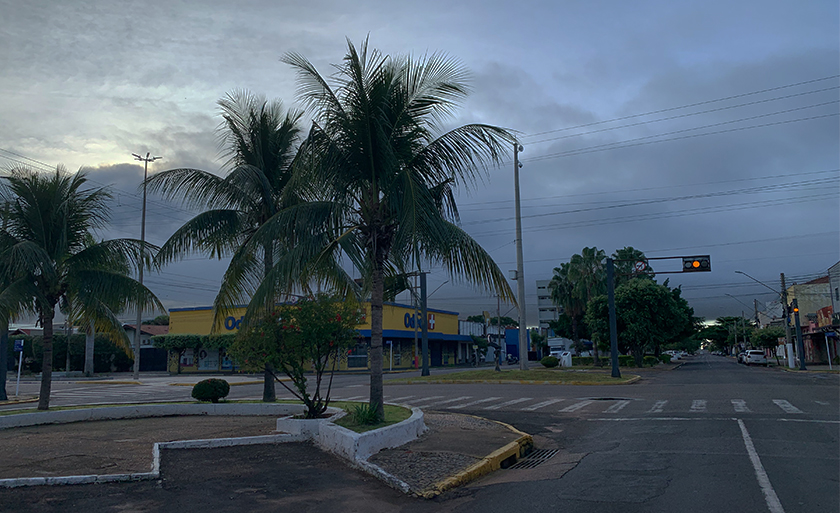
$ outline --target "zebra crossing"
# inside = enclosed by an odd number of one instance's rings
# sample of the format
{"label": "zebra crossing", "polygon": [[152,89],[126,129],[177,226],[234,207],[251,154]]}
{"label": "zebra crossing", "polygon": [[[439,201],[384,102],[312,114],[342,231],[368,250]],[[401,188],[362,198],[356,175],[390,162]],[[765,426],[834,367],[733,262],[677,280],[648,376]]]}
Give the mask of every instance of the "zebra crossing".
{"label": "zebra crossing", "polygon": [[183,388],[181,395],[190,395],[191,387],[175,387],[151,385],[98,385],[86,385],[53,389],[50,395],[51,399],[62,399],[70,401],[80,401],[84,403],[95,402],[106,402],[123,401],[129,398],[133,401],[172,399],[173,392],[177,394],[177,389]]}
{"label": "zebra crossing", "polygon": [[[471,396],[467,395],[454,397],[440,396],[398,396],[390,397],[386,396],[387,402],[432,409],[478,411],[512,411],[585,415],[596,414],[618,415],[623,414],[635,415],[712,414],[745,413],[782,414],[786,415],[821,414],[831,413],[831,406],[819,401],[811,401],[813,407],[797,406],[784,399],[776,399],[748,402],[741,398],[712,400],[704,399],[657,400],[622,398],[553,398],[549,399],[525,397],[512,398]],[[332,400],[366,400],[366,396],[338,397]]]}

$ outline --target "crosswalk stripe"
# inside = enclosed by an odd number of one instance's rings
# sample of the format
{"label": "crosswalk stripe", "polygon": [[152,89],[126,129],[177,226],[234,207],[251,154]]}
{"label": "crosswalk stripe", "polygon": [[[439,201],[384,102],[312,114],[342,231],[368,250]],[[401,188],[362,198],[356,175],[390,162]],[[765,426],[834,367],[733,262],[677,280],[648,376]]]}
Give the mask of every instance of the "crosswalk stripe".
{"label": "crosswalk stripe", "polygon": [[802,414],[803,411],[794,406],[786,400],[774,399],[771,401],[774,403],[786,413],[795,414]]}
{"label": "crosswalk stripe", "polygon": [[335,400],[342,401],[354,401],[366,398],[366,396],[352,396],[354,397],[342,398],[338,398]]}
{"label": "crosswalk stripe", "polygon": [[705,412],[707,408],[707,400],[693,400],[690,410],[692,412]]}
{"label": "crosswalk stripe", "polygon": [[520,411],[535,411],[538,409],[560,402],[564,401],[566,399],[551,399],[536,404],[531,406],[520,409]]}
{"label": "crosswalk stripe", "polygon": [[389,401],[394,402],[399,402],[404,401],[407,399],[409,399],[414,397],[416,396],[406,396],[404,397],[389,399]]}
{"label": "crosswalk stripe", "polygon": [[490,397],[488,398],[482,399],[463,404],[450,406],[446,409],[460,409],[464,408],[478,404],[489,402],[500,399],[500,397]]}
{"label": "crosswalk stripe", "polygon": [[732,399],[731,402],[733,406],[735,411],[741,413],[748,412],[752,411],[746,406],[746,401],[742,399]]}
{"label": "crosswalk stripe", "polygon": [[574,412],[583,408],[587,406],[593,402],[592,400],[584,400],[569,406],[558,411],[561,412]]}
{"label": "crosswalk stripe", "polygon": [[616,413],[618,412],[629,404],[631,402],[628,400],[621,400],[616,403],[605,410],[604,413]]}
{"label": "crosswalk stripe", "polygon": [[410,401],[404,401],[408,404],[416,405],[417,404],[426,402],[431,401],[437,399],[443,398],[445,396],[427,396],[429,397],[414,399]]}
{"label": "crosswalk stripe", "polygon": [[495,410],[504,407],[512,405],[531,400],[533,398],[520,398],[498,404],[490,406],[483,408],[486,410]]}
{"label": "crosswalk stripe", "polygon": [[657,401],[647,413],[659,413],[663,412],[663,407],[669,402],[666,400],[659,400],[661,401]]}
{"label": "crosswalk stripe", "polygon": [[462,396],[460,397],[443,401],[439,401],[436,405],[440,405],[452,403],[469,399],[473,396]]}

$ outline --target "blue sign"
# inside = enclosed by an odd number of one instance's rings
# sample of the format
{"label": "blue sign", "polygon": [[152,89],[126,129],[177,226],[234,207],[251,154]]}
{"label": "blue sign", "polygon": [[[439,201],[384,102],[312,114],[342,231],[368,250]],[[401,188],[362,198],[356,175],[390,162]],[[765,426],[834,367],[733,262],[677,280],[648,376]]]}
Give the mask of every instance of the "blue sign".
{"label": "blue sign", "polygon": [[14,341],[14,351],[17,352],[23,352],[24,348],[24,340],[20,339]]}
{"label": "blue sign", "polygon": [[244,316],[243,316],[238,319],[234,317],[230,316],[225,319],[224,323],[225,329],[230,330],[239,329],[243,320]]}

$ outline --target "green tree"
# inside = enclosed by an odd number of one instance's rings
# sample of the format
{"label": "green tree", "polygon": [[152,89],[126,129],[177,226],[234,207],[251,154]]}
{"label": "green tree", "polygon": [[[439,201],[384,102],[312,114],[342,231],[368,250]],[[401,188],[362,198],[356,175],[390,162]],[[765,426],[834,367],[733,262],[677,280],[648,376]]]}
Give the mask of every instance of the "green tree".
{"label": "green tree", "polygon": [[777,349],[779,340],[785,338],[785,332],[784,328],[777,326],[768,326],[761,329],[755,329],[751,337],[752,342],[754,346],[773,351],[774,356],[776,357],[777,365],[780,365]]}
{"label": "green tree", "polygon": [[168,326],[170,321],[170,317],[167,313],[162,315],[159,315],[152,319],[144,321],[143,324],[147,325],[151,325]]}
{"label": "green tree", "polygon": [[[299,202],[295,192],[288,187],[291,176],[291,166],[296,154],[300,131],[298,124],[301,114],[293,111],[285,112],[281,101],[268,101],[263,97],[236,90],[219,101],[223,119],[220,129],[220,140],[225,149],[228,159],[224,166],[228,174],[223,177],[202,170],[183,168],[164,171],[149,178],[147,184],[150,190],[203,211],[180,227],[162,246],[157,258],[161,265],[182,258],[193,252],[205,253],[213,257],[232,256],[214,303],[214,330],[219,328],[225,316],[238,305],[251,302],[256,284],[270,272],[279,254],[288,251],[290,239],[280,236],[260,238],[258,243],[252,244],[256,232],[275,214]],[[263,401],[270,402],[276,399],[273,372],[267,368],[264,372]],[[262,307],[270,307],[279,298],[271,297]]]}
{"label": "green tree", "polygon": [[56,305],[60,302],[71,305],[79,318],[95,319],[98,328],[129,343],[116,313],[128,308],[163,309],[162,304],[149,290],[125,274],[124,269],[149,264],[142,258],[157,248],[148,244],[145,251],[138,240],[118,239],[89,244],[91,231],[103,227],[108,218],[107,200],[111,197],[105,188],[86,188],[87,178],[83,170],[73,175],[68,174],[62,166],[58,166],[55,173],[43,175],[24,167],[14,168],[0,183],[3,199],[9,206],[2,232],[5,250],[0,255],[0,269],[10,281],[23,272],[29,274],[35,296],[18,296],[19,301],[31,300],[43,330],[43,353],[42,376],[38,409],[45,410],[49,407],[53,358],[53,323]]}
{"label": "green tree", "polygon": [[[587,305],[590,300],[606,291],[606,283],[605,252],[594,247],[584,247],[580,254],[573,255],[568,263],[563,263],[559,268],[555,268],[553,277],[549,284],[549,288],[553,302],[557,305],[563,307],[564,314],[571,319],[573,339],[579,346],[581,341],[580,324],[585,322],[585,316],[587,309]],[[593,343],[594,355],[594,360],[598,365],[599,359],[597,345]]]}
{"label": "green tree", "polygon": [[[612,254],[612,258],[616,261],[614,266],[615,276],[615,288],[632,279],[636,278],[653,280],[655,275],[644,253],[630,246],[617,250]],[[637,262],[644,262],[644,265],[640,271],[636,267]]]}
{"label": "green tree", "polygon": [[386,277],[403,275],[426,264],[443,266],[453,279],[462,278],[512,301],[513,295],[504,276],[489,254],[458,225],[458,213],[451,188],[474,182],[481,168],[488,163],[500,164],[514,138],[507,131],[490,125],[468,124],[440,134],[437,128],[467,94],[466,73],[456,62],[437,53],[417,59],[409,56],[390,57],[368,48],[367,41],[358,49],[348,41],[348,53],[333,75],[333,86],[300,54],[287,54],[282,60],[298,70],[299,98],[314,120],[296,167],[295,184],[310,188],[312,203],[305,208],[278,217],[274,233],[288,233],[298,219],[316,235],[327,225],[326,237],[298,238],[295,255],[289,255],[283,270],[267,281],[264,297],[271,297],[270,286],[299,276],[301,262],[307,262],[303,275],[311,275],[315,269],[333,285],[352,284],[345,270],[333,263],[343,255],[362,277],[362,291],[371,300],[370,405],[383,416],[382,355],[382,309]]}
{"label": "green tree", "polygon": [[[341,358],[356,344],[359,337],[356,327],[362,319],[358,304],[336,296],[319,294],[311,298],[301,298],[294,304],[277,306],[266,318],[250,323],[238,333],[230,353],[244,369],[272,368],[280,370],[292,380],[293,388],[281,384],[306,405],[306,418],[318,418],[328,407],[333,376]],[[314,389],[309,387],[306,374],[312,370],[314,376]],[[324,391],[322,386],[325,373],[329,373],[329,380]]]}

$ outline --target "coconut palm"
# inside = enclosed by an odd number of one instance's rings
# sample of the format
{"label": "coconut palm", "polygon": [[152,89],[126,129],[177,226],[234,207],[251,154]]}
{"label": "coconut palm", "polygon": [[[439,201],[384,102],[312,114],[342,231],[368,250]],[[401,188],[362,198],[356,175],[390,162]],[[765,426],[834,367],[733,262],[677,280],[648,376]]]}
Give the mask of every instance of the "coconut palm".
{"label": "coconut palm", "polygon": [[501,271],[482,247],[457,225],[458,215],[451,186],[474,183],[482,166],[500,163],[513,139],[507,131],[490,125],[469,124],[444,132],[438,126],[467,94],[465,69],[452,60],[439,54],[418,58],[385,56],[364,44],[358,49],[348,41],[348,52],[333,78],[333,86],[300,54],[287,54],[282,60],[297,70],[299,81],[299,98],[314,120],[295,164],[294,190],[309,192],[310,203],[283,213],[267,224],[264,231],[267,236],[293,232],[294,226],[312,226],[312,238],[296,232],[294,251],[279,261],[272,276],[259,291],[261,298],[273,297],[276,284],[286,284],[302,270],[304,276],[324,277],[333,287],[352,282],[338,263],[343,259],[362,276],[363,293],[371,295],[370,406],[383,415],[382,362],[382,310],[386,279],[402,275],[423,265],[442,265],[453,279],[462,279],[510,299],[514,297]]}
{"label": "coconut palm", "polygon": [[0,195],[9,206],[0,235],[3,239],[0,266],[3,278],[12,281],[23,273],[31,283],[29,289],[21,288],[12,298],[19,302],[31,304],[43,329],[43,353],[42,376],[38,409],[44,410],[49,408],[53,354],[53,324],[56,306],[60,303],[71,306],[73,317],[94,319],[99,329],[128,344],[128,339],[115,313],[133,307],[163,309],[162,304],[149,290],[127,275],[126,269],[148,264],[142,256],[158,248],[129,239],[116,239],[90,244],[90,231],[103,227],[109,216],[107,202],[111,195],[103,188],[89,188],[84,170],[72,175],[59,165],[54,174],[41,174],[25,167],[14,168],[0,183]]}
{"label": "coconut palm", "polygon": [[[249,303],[254,290],[253,284],[259,282],[271,269],[278,254],[284,251],[286,238],[263,239],[257,245],[249,244],[258,228],[273,216],[295,202],[294,194],[283,194],[289,182],[291,163],[295,157],[300,130],[298,123],[301,114],[293,111],[285,112],[280,101],[268,101],[262,97],[242,91],[235,91],[219,101],[223,119],[219,132],[220,140],[228,159],[224,166],[228,173],[224,177],[205,171],[187,168],[168,170],[148,178],[147,185],[151,191],[160,193],[166,198],[179,200],[191,207],[204,210],[179,228],[162,246],[157,258],[160,265],[177,260],[193,252],[205,253],[212,257],[232,256],[231,261],[214,304],[215,316],[214,329],[218,329],[227,313],[238,304]],[[275,401],[274,377],[270,368],[265,368],[263,401]]]}
{"label": "coconut palm", "polygon": [[[554,275],[549,285],[550,292],[554,303],[563,307],[566,315],[570,317],[572,323],[573,337],[579,343],[579,320],[585,315],[588,302],[594,297],[604,294],[606,290],[605,252],[594,247],[584,247],[580,254],[574,254],[568,263],[564,263],[558,268],[554,268]],[[594,357],[597,364],[598,354],[597,345],[593,344]]]}

